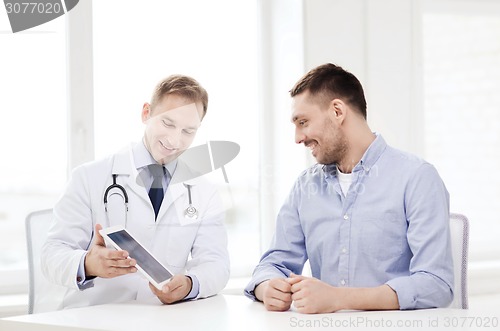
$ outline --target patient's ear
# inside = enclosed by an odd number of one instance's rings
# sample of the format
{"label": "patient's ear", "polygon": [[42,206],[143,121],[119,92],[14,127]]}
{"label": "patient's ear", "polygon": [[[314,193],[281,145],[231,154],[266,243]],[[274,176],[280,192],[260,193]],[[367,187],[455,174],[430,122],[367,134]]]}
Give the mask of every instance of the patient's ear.
{"label": "patient's ear", "polygon": [[343,124],[342,123],[345,119],[347,108],[346,104],[340,99],[334,99],[330,102],[329,109],[330,113],[334,121],[335,121],[339,124]]}

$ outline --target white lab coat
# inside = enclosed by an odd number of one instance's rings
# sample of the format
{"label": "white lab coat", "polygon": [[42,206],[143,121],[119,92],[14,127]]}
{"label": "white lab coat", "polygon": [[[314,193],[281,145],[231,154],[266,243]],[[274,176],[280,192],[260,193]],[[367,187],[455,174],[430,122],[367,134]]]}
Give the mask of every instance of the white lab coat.
{"label": "white lab coat", "polygon": [[[105,190],[112,182],[112,174],[118,174],[117,182],[126,188],[129,199],[126,228],[162,263],[175,274],[188,274],[196,276],[199,282],[199,298],[215,295],[225,287],[229,277],[229,259],[227,249],[227,236],[224,224],[224,207],[216,189],[201,177],[188,181],[193,185],[191,191],[193,205],[198,209],[199,215],[197,220],[190,220],[184,217],[184,212],[188,205],[188,193],[184,183],[171,184],[168,188],[155,223],[154,211],[146,190],[140,183],[138,173],[133,161],[132,146],[123,151],[103,160],[89,163],[75,169],[64,195],[54,208],[54,222],[48,234],[48,239],[43,248],[41,257],[42,271],[49,281],[69,288],[59,308],[77,307],[136,299],[145,302],[160,302],[148,287],[148,282],[139,272],[110,279],[98,278],[94,279],[94,286],[83,290],[79,289],[76,279],[81,258],[91,245],[95,224],[100,223],[104,227],[125,224],[124,204],[121,196],[111,195],[108,202],[109,225],[106,216],[103,199]],[[172,182],[180,175],[191,170],[179,160]]]}

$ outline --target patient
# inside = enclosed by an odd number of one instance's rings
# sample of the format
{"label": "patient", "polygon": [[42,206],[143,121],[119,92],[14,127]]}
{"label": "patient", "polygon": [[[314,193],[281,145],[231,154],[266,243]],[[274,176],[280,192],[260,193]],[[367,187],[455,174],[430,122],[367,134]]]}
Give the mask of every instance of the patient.
{"label": "patient", "polygon": [[[449,193],[433,165],[417,157],[390,147],[380,134],[373,133],[367,124],[366,102],[362,86],[356,77],[338,66],[328,63],[313,69],[300,79],[290,91],[293,103],[291,120],[295,126],[295,142],[309,148],[318,163],[304,171],[297,180],[277,217],[275,234],[269,250],[262,256],[244,293],[252,299],[262,301],[269,311],[287,311],[293,302],[298,311],[304,313],[326,313],[346,309],[366,310],[415,309],[448,306],[453,298],[453,269],[449,225]],[[310,262],[313,278],[300,276],[306,259]]]}

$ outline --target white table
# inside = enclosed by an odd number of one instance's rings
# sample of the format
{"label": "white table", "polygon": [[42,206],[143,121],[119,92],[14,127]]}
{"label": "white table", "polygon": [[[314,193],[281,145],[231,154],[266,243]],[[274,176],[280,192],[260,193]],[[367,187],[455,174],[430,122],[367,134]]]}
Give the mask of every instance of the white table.
{"label": "white table", "polygon": [[254,331],[267,330],[279,331],[288,330],[420,330],[500,330],[500,310],[497,306],[479,310],[436,309],[409,311],[374,311],[370,312],[352,311],[343,311],[332,314],[304,315],[293,310],[286,312],[268,312],[261,303],[256,303],[241,295],[218,295],[211,298],[171,305],[149,305],[130,302],[119,304],[110,304],[65,310],[61,311],[11,317],[0,320],[0,331],[31,330],[43,331],[48,330],[114,330],[125,331],[174,330],[215,330],[219,331],[230,330],[250,330]]}

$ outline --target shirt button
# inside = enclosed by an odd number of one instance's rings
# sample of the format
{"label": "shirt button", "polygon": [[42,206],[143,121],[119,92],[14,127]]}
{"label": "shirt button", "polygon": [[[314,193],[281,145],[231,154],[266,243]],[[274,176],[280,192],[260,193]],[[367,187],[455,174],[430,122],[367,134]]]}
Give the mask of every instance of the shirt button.
{"label": "shirt button", "polygon": [[342,252],[344,255],[347,251],[347,250],[344,246],[344,248],[342,248]]}
{"label": "shirt button", "polygon": [[347,214],[346,214],[343,216],[344,220],[348,220],[349,218]]}
{"label": "shirt button", "polygon": [[346,284],[346,282],[343,278],[340,283],[341,283],[342,286],[345,286]]}

